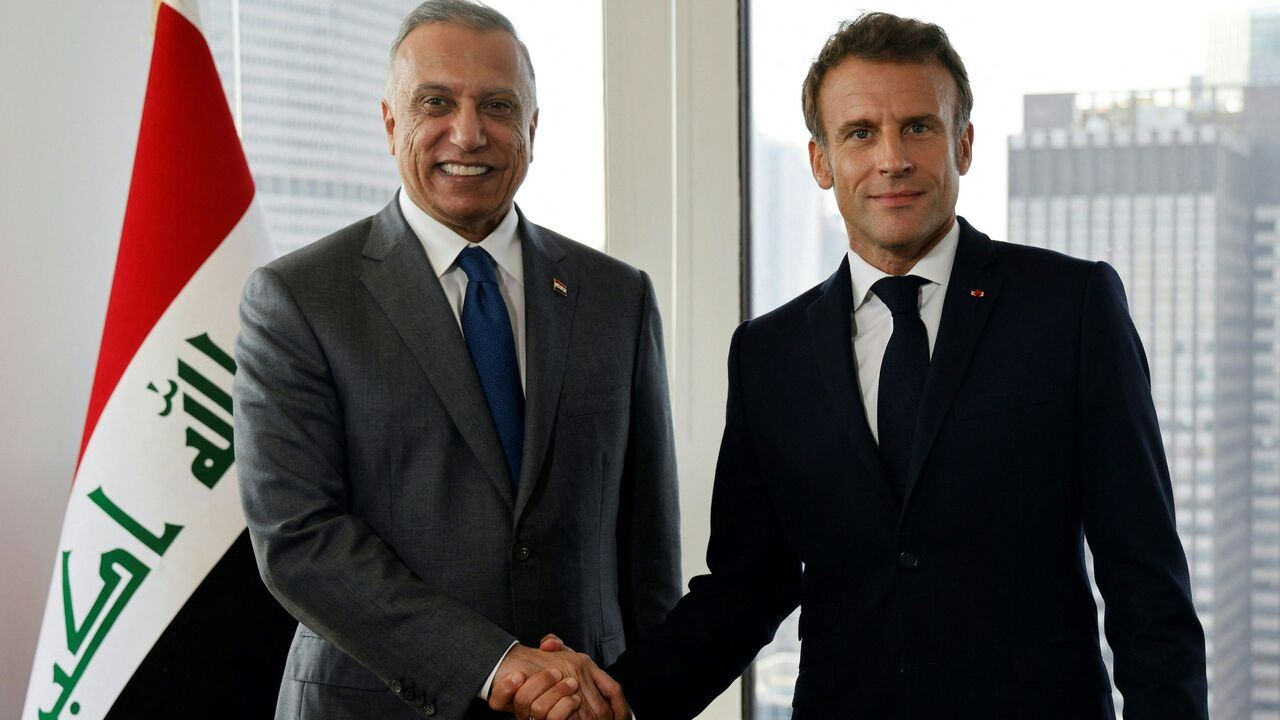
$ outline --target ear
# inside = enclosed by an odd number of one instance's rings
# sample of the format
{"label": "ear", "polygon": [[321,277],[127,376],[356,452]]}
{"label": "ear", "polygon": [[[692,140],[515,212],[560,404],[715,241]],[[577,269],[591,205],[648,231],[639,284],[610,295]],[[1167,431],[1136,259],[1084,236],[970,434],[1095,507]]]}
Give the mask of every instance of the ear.
{"label": "ear", "polygon": [[811,138],[808,144],[809,159],[813,176],[819,187],[824,190],[830,190],[833,186],[833,178],[830,164],[827,158],[825,148],[815,138]]}
{"label": "ear", "polygon": [[386,97],[381,100],[381,109],[387,140],[389,152],[393,157],[396,153],[395,138],[394,127],[395,129],[395,118],[391,107]]}
{"label": "ear", "polygon": [[970,167],[972,159],[972,145],[974,134],[974,128],[971,121],[957,141],[956,154],[957,167],[959,175],[965,175]]}
{"label": "ear", "polygon": [[529,162],[533,161],[534,154],[533,156],[534,143],[540,110],[535,110],[530,121],[528,130],[529,138],[528,158]]}

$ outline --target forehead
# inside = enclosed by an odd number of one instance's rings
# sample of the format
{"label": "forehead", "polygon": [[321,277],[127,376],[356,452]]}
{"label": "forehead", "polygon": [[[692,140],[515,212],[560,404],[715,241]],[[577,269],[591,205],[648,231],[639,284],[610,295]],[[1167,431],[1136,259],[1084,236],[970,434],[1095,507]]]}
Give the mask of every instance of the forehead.
{"label": "forehead", "polygon": [[882,116],[903,117],[935,114],[950,122],[951,109],[955,107],[956,83],[946,68],[936,61],[923,63],[871,61],[847,56],[828,71],[820,88],[819,103],[825,125],[830,125],[854,118],[878,119]]}
{"label": "forehead", "polygon": [[501,30],[476,30],[460,25],[440,23],[431,23],[417,27],[407,35],[396,52],[391,71],[397,79],[411,84],[437,83],[455,87],[474,87],[484,89],[500,87],[513,88],[524,80],[525,75],[515,38]]}

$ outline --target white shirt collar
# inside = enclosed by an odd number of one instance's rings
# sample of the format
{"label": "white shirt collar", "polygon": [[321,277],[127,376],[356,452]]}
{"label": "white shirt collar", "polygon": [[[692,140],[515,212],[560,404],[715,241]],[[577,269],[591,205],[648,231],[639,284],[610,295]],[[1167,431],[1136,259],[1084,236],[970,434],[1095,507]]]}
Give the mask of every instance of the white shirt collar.
{"label": "white shirt collar", "polygon": [[[909,274],[921,277],[933,283],[945,287],[949,279],[957,250],[960,227],[957,219],[945,236],[923,257],[910,269]],[[890,275],[871,265],[850,248],[847,252],[850,267],[853,298],[853,309],[857,310],[868,299],[872,285],[877,281]]]}
{"label": "white shirt collar", "polygon": [[472,245],[480,244],[504,272],[523,285],[523,266],[520,243],[517,232],[518,218],[514,205],[494,230],[479,243],[471,243],[450,228],[429,215],[410,200],[402,186],[398,194],[399,205],[407,223],[423,245],[432,267],[438,278],[453,267],[460,252]]}

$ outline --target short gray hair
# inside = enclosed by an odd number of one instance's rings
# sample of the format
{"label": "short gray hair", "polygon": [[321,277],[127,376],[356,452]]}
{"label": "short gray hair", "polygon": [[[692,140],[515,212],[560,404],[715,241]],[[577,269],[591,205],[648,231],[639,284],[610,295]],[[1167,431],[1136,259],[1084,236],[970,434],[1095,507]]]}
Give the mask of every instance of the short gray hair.
{"label": "short gray hair", "polygon": [[[532,99],[532,108],[536,110],[536,79],[529,51],[518,35],[513,24],[505,15],[483,3],[470,0],[426,0],[408,14],[403,21],[390,50],[389,59],[393,64],[397,50],[409,34],[419,26],[433,23],[456,25],[479,31],[502,31],[508,33],[515,40],[527,72]],[[387,95],[389,101],[391,93],[391,81],[389,73]]]}

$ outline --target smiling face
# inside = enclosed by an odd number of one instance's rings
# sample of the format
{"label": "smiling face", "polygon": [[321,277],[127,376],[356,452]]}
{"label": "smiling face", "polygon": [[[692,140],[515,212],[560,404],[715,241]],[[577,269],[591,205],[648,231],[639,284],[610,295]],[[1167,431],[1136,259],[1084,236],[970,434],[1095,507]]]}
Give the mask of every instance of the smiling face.
{"label": "smiling face", "polygon": [[459,25],[433,23],[420,26],[407,35],[392,60],[388,97],[381,104],[390,152],[395,158],[406,192],[414,204],[470,241],[480,241],[506,216],[530,165],[537,118],[531,76],[520,55],[515,39],[504,31],[478,31]]}
{"label": "smiling face", "polygon": [[955,125],[956,84],[947,70],[938,62],[912,63],[876,62],[847,57],[828,71],[817,98],[827,142],[809,141],[812,174],[823,189],[833,189],[853,251],[878,268],[896,275],[906,272],[944,236],[954,222],[960,175],[965,174],[970,166],[973,132],[970,124],[957,136]]}

